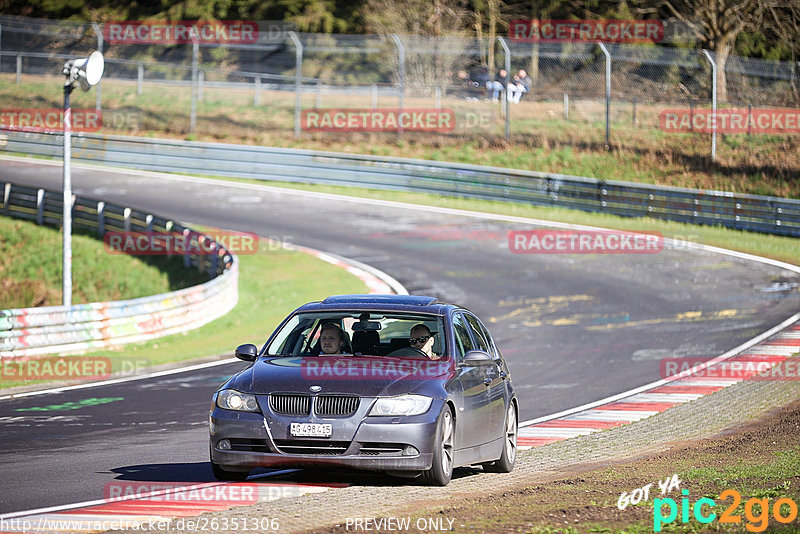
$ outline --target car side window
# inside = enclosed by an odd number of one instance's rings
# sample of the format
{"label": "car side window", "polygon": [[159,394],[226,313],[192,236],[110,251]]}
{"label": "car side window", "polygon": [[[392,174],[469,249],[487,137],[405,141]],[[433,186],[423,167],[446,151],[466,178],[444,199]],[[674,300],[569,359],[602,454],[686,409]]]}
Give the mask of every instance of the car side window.
{"label": "car side window", "polygon": [[488,353],[494,355],[490,347],[490,342],[487,334],[485,330],[475,317],[471,315],[466,315],[466,319],[470,326],[479,349]]}
{"label": "car side window", "polygon": [[463,321],[461,314],[455,314],[453,317],[453,326],[455,333],[456,357],[458,360],[462,359],[466,353],[474,348],[466,326]]}

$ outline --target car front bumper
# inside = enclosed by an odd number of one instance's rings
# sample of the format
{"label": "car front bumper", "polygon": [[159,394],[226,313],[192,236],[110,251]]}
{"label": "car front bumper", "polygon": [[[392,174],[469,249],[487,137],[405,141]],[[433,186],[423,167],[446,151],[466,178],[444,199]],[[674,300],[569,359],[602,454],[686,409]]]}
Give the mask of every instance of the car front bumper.
{"label": "car front bumper", "polygon": [[[287,439],[286,430],[294,418],[280,417],[270,414],[237,412],[215,408],[210,415],[210,439],[211,461],[226,468],[285,467],[345,467],[368,470],[395,471],[423,471],[431,468],[438,416],[444,401],[435,399],[427,413],[411,417],[365,417],[359,420],[345,419],[323,421],[342,427],[352,427],[350,431],[339,432],[330,438],[309,438]],[[231,444],[231,449],[220,449],[219,442],[227,439]],[[329,450],[316,451],[315,446],[324,447],[328,445],[337,445]],[[293,452],[303,445],[309,445],[308,449],[300,453]]]}

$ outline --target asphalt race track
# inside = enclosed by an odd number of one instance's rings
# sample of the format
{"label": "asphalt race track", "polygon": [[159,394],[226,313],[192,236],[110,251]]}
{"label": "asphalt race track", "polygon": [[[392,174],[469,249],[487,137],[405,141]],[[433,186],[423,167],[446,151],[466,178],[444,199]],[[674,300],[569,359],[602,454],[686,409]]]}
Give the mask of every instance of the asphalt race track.
{"label": "asphalt race track", "polygon": [[[521,403],[521,419],[529,419],[564,410],[660,379],[659,360],[669,357],[713,358],[781,322],[800,308],[799,275],[782,269],[730,256],[675,247],[653,254],[562,255],[554,254],[512,254],[508,248],[507,231],[533,226],[375,203],[338,199],[221,182],[205,184],[185,179],[73,167],[73,190],[78,195],[120,203],[183,221],[271,236],[365,262],[392,275],[413,294],[425,294],[467,306],[484,319],[510,364]],[[104,486],[113,481],[209,481],[207,417],[210,396],[217,386],[245,363],[236,363],[121,384],[0,402],[0,480],[0,513],[103,498]],[[61,166],[0,160],[0,179],[60,191]]]}

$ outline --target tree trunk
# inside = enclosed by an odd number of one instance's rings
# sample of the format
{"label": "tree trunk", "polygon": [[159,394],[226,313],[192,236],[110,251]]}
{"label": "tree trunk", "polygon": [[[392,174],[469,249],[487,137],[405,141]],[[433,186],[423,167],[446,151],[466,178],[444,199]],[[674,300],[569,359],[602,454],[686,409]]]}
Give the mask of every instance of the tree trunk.
{"label": "tree trunk", "polygon": [[728,98],[727,89],[726,67],[728,59],[732,50],[733,43],[726,40],[721,42],[715,51],[715,59],[717,66],[717,99],[719,103],[727,102]]}

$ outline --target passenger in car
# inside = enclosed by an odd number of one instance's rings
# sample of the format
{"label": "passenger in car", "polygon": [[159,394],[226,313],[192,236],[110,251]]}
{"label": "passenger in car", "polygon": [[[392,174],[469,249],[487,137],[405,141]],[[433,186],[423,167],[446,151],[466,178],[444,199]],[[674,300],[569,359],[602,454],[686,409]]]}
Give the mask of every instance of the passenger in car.
{"label": "passenger in car", "polygon": [[332,323],[328,323],[323,326],[320,335],[320,342],[321,352],[324,354],[340,354],[344,353],[347,343],[347,334],[337,325]]}
{"label": "passenger in car", "polygon": [[436,360],[440,359],[442,357],[432,352],[432,347],[434,343],[434,336],[437,332],[433,332],[424,324],[420,323],[411,328],[409,342],[411,347],[422,351],[429,359]]}

